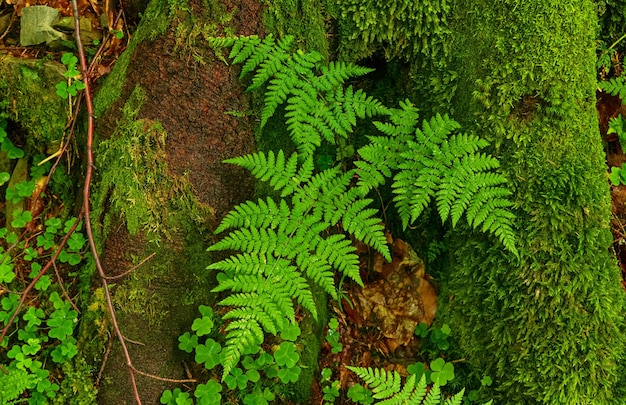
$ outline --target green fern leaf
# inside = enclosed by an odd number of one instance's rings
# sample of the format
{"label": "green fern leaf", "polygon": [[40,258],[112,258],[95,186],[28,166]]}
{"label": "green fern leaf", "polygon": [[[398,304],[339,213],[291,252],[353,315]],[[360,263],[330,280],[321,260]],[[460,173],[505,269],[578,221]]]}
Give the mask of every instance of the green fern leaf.
{"label": "green fern leaf", "polygon": [[229,56],[233,64],[237,64],[241,63],[249,58],[254,53],[257,48],[260,43],[261,45],[261,39],[257,36],[251,36],[249,37],[239,37],[235,38],[235,42]]}
{"label": "green fern leaf", "polygon": [[[261,41],[254,40],[254,47],[252,52],[246,58],[242,58],[242,53],[240,53],[239,58],[233,59],[233,64],[237,64],[245,61],[240,74],[240,78],[242,78],[247,74],[252,72],[265,60],[272,50],[272,48],[275,44],[274,37],[270,34]],[[248,45],[244,46],[245,51],[248,49]]]}
{"label": "green fern leaf", "polygon": [[283,330],[284,320],[281,312],[278,308],[275,303],[271,302],[267,297],[262,297],[257,294],[233,294],[219,304],[222,305],[235,305],[242,302],[249,302],[251,306],[244,306],[232,309],[223,316],[223,319],[240,319],[253,320],[262,326],[263,330],[276,335],[278,330]]}
{"label": "green fern leaf", "polygon": [[622,100],[626,100],[626,79],[623,75],[615,78],[612,78],[608,81],[600,81],[598,84],[599,87],[606,92],[614,96],[618,95]]}
{"label": "green fern leaf", "polygon": [[259,199],[257,203],[248,201],[237,206],[223,219],[219,226],[214,233],[220,233],[228,229],[247,227],[264,228],[268,227],[273,229],[277,227],[279,223],[288,220],[291,214],[290,210],[285,201],[281,200],[278,205],[269,196],[266,201]]}
{"label": "green fern leaf", "polygon": [[[416,375],[410,375],[403,385],[397,371],[387,371],[383,369],[376,369],[360,367],[354,367],[348,366],[347,368],[352,371],[364,381],[368,384],[369,388],[372,390],[374,399],[382,399],[376,404],[384,405],[461,405],[464,394],[464,389],[444,401],[441,395],[440,386],[435,383],[428,390],[426,382],[426,376],[422,375],[419,382],[416,385]],[[491,401],[484,405],[491,405]]]}
{"label": "green fern leaf", "polygon": [[262,343],[264,339],[264,334],[262,328],[256,320],[251,318],[244,318],[231,321],[226,327],[227,332],[225,346],[222,352],[222,358],[221,363],[223,367],[223,372],[222,381],[229,374],[232,369],[239,361],[243,353],[244,353],[252,347],[256,347]]}
{"label": "green fern leaf", "polygon": [[441,397],[441,394],[439,384],[434,384],[431,389],[427,396],[423,401],[423,405],[439,405]]}

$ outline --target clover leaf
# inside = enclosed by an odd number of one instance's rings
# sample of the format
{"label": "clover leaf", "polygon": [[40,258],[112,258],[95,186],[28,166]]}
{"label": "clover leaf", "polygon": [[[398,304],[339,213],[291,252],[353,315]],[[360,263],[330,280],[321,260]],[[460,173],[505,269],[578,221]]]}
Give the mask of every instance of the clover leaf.
{"label": "clover leaf", "polygon": [[290,342],[282,342],[278,350],[274,354],[276,361],[279,366],[285,366],[289,368],[294,367],[297,363],[300,357],[296,351],[296,347],[294,343]]}
{"label": "clover leaf", "polygon": [[46,291],[51,284],[51,277],[48,275],[43,275],[35,284],[35,289],[39,291]]}
{"label": "clover leaf", "polygon": [[197,386],[194,395],[197,399],[197,405],[212,405],[221,403],[221,394],[222,386],[215,380],[211,379],[205,384],[201,384]]}
{"label": "clover leaf", "polygon": [[[192,330],[196,332],[198,336],[202,336],[210,334],[213,328],[214,324],[212,318],[212,312],[213,311],[209,312],[205,309],[209,307],[200,306],[204,308],[204,312],[210,315],[204,315],[200,318],[195,319],[192,325]],[[202,308],[201,311],[202,314]]]}
{"label": "clover leaf", "polygon": [[224,381],[227,385],[229,389],[233,390],[237,388],[240,390],[244,390],[247,386],[247,384],[249,379],[247,375],[243,373],[243,371],[239,368],[234,368],[224,379]]}
{"label": "clover leaf", "polygon": [[211,369],[220,363],[220,357],[221,348],[220,344],[212,339],[207,339],[207,341],[203,344],[196,346],[195,351],[196,351],[195,360],[198,363],[204,363],[207,369]]}
{"label": "clover leaf", "polygon": [[191,335],[189,332],[185,332],[183,335],[179,336],[178,341],[179,339],[179,346],[178,344],[179,349],[180,349],[188,353],[192,352],[194,348],[198,346],[198,336],[194,334],[195,335]]}
{"label": "clover leaf", "polygon": [[284,340],[291,341],[295,341],[300,334],[301,334],[301,330],[297,324],[292,324],[294,325],[289,325],[281,331],[281,338]]}
{"label": "clover leaf", "polygon": [[14,215],[14,219],[12,220],[11,225],[14,228],[21,228],[25,227],[28,223],[32,221],[32,213],[27,210],[20,213],[19,211],[15,211],[13,215]]}
{"label": "clover leaf", "polygon": [[366,405],[371,404],[375,401],[372,396],[372,392],[364,387],[360,384],[355,384],[349,388],[347,394],[348,398],[357,403]]}
{"label": "clover leaf", "polygon": [[10,180],[10,174],[7,172],[0,172],[0,186],[5,184],[6,183]]}
{"label": "clover leaf", "polygon": [[8,283],[12,282],[16,275],[13,271],[13,267],[14,267],[13,263],[1,263],[0,266],[0,282],[3,283]]}
{"label": "clover leaf", "polygon": [[438,383],[440,386],[444,386],[450,381],[454,379],[454,364],[445,362],[442,358],[437,358],[429,365],[432,371],[431,375],[431,379],[434,383]]}
{"label": "clover leaf", "polygon": [[294,382],[298,381],[300,373],[301,373],[301,368],[297,366],[286,368],[281,368],[278,372],[278,376],[280,380],[284,383]]}

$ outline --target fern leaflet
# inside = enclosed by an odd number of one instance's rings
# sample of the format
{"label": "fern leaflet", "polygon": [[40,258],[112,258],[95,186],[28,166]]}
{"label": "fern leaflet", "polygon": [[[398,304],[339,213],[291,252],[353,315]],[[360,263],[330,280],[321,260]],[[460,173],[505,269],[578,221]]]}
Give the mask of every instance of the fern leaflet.
{"label": "fern leaflet", "polygon": [[[423,373],[418,383],[414,374],[409,376],[403,385],[398,371],[389,371],[382,369],[376,369],[361,367],[356,367],[348,366],[347,368],[353,372],[368,384],[373,393],[373,398],[379,400],[376,404],[381,405],[460,405],[463,403],[464,389],[452,396],[446,399],[442,398],[439,384],[435,383],[428,389],[426,379],[426,375]],[[491,405],[493,401],[489,401],[486,405]]]}
{"label": "fern leaflet", "polygon": [[261,115],[261,128],[273,116],[278,106],[286,102],[286,122],[290,135],[298,150],[304,157],[312,155],[313,151],[325,140],[332,144],[336,144],[336,137],[346,138],[356,124],[356,119],[370,117],[388,113],[387,109],[378,101],[359,90],[355,91],[350,87],[344,88],[345,82],[351,78],[370,73],[371,69],[343,62],[334,62],[322,67],[323,56],[316,52],[291,51],[294,41],[293,37],[287,36],[277,41],[269,34],[263,41],[257,37],[236,37],[230,40],[219,38],[211,38],[210,43],[215,48],[232,46],[229,56],[233,63],[243,63],[241,77],[253,72],[254,76],[248,90],[256,89],[267,83],[263,109]]}
{"label": "fern leaflet", "polygon": [[434,198],[439,215],[444,222],[450,219],[452,227],[456,226],[464,212],[469,225],[474,228],[482,226],[482,230],[495,235],[509,251],[517,254],[513,224],[515,217],[509,210],[513,205],[507,198],[512,194],[506,187],[506,179],[495,171],[499,166],[498,160],[480,151],[489,144],[475,135],[452,133],[460,128],[460,124],[446,116],[437,115],[423,122],[421,128],[417,128],[417,111],[409,102],[401,103],[401,110],[392,110],[389,123],[375,123],[376,127],[389,137],[370,137],[371,143],[358,150],[363,161],[356,163],[360,186],[364,192],[376,186],[393,174],[392,188],[395,195],[394,200],[404,228],[417,219]]}

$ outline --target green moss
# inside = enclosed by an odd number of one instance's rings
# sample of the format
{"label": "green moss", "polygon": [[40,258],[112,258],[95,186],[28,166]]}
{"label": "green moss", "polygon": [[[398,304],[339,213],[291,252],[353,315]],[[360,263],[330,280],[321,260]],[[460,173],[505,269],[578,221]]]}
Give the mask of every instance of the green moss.
{"label": "green moss", "polygon": [[64,376],[60,383],[60,389],[51,402],[52,404],[65,405],[91,405],[96,403],[97,390],[92,383],[91,377],[94,371],[87,363],[80,354],[73,361],[69,361],[63,364],[62,369]]}
{"label": "green moss", "polygon": [[264,24],[267,28],[269,32],[280,38],[286,35],[293,35],[296,39],[300,48],[309,51],[315,50],[321,54],[327,59],[329,55],[329,45],[326,33],[326,27],[324,11],[326,6],[324,1],[305,0],[290,0],[270,1],[264,0],[268,7],[264,13]]}
{"label": "green moss", "polygon": [[143,91],[137,86],[123,107],[122,114],[117,130],[110,139],[100,143],[97,154],[97,163],[102,175],[95,207],[103,207],[108,199],[112,213],[121,214],[131,235],[137,234],[141,230],[146,231],[148,237],[158,239],[162,237],[170,238],[178,230],[170,220],[171,212],[183,211],[200,226],[212,217],[212,212],[209,207],[200,203],[192,194],[188,178],[170,174],[167,169],[165,145],[166,133],[160,124],[144,119],[136,119],[145,97]]}
{"label": "green moss", "polygon": [[594,5],[588,0],[506,1],[498,3],[466,0],[456,3],[452,23],[452,64],[466,69],[459,81],[456,99],[457,116],[466,126],[494,142],[504,171],[515,191],[519,260],[505,253],[503,247],[466,230],[457,230],[452,238],[454,255],[447,291],[455,297],[444,312],[454,330],[458,330],[461,348],[480,375],[491,375],[497,385],[495,401],[510,404],[616,404],[625,402],[614,389],[623,383],[623,375],[616,364],[624,357],[623,322],[624,295],[620,283],[620,273],[609,251],[612,239],[609,229],[610,203],[604,158],[595,109],[595,65],[594,40],[596,17]]}
{"label": "green moss", "polygon": [[6,110],[9,119],[18,124],[26,133],[24,149],[28,156],[33,153],[52,153],[57,150],[63,137],[69,111],[69,105],[67,101],[62,99],[56,94],[55,85],[65,79],[62,75],[64,69],[62,65],[52,61],[20,59],[4,55],[0,57],[0,101],[6,101]]}
{"label": "green moss", "polygon": [[369,56],[379,49],[383,50],[387,59],[396,58],[408,60],[423,56],[432,59],[444,57],[447,53],[446,45],[442,38],[448,33],[447,22],[447,17],[450,7],[450,2],[446,0],[431,0],[418,2],[402,0],[390,0],[382,2],[374,0],[340,0],[337,5],[339,28],[339,59],[353,61]]}
{"label": "green moss", "polygon": [[[202,242],[187,240],[183,249],[177,247],[178,243],[167,242],[149,247],[139,256],[127,257],[133,268],[146,257],[152,256],[146,263],[137,267],[124,282],[115,288],[114,303],[124,317],[131,319],[138,317],[145,320],[151,328],[164,328],[175,317],[181,317],[180,309],[184,307],[187,314],[186,319],[190,322],[195,314],[195,308],[200,304],[209,305],[212,300],[208,296],[209,282],[205,268],[210,259]],[[173,268],[179,269],[175,272],[171,272]],[[181,233],[178,237],[184,237]]]}

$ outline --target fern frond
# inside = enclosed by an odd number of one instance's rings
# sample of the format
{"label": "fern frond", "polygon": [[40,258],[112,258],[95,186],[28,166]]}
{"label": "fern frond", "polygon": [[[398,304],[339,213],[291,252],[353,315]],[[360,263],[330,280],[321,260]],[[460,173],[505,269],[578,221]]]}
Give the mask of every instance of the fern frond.
{"label": "fern frond", "polygon": [[288,195],[302,183],[307,182],[312,174],[313,166],[313,162],[311,157],[307,157],[302,164],[301,168],[297,170],[298,158],[298,153],[293,153],[286,162],[282,148],[276,155],[272,150],[267,153],[259,152],[225,160],[224,162],[233,164],[245,168],[250,171],[253,176],[262,181],[267,181],[277,191],[283,190],[282,196]]}
{"label": "fern frond", "polygon": [[279,223],[285,221],[290,217],[291,213],[290,209],[283,199],[277,205],[272,198],[268,197],[266,201],[259,199],[257,203],[250,201],[238,205],[232,210],[228,214],[222,221],[214,233],[220,233],[227,229],[245,227],[265,228],[268,227],[273,229],[277,227]]}
{"label": "fern frond", "polygon": [[326,66],[320,66],[324,58],[317,52],[290,51],[294,40],[292,36],[286,36],[277,42],[269,35],[261,41],[258,37],[237,37],[227,40],[211,39],[212,43],[224,46],[232,45],[231,56],[233,63],[244,63],[241,73],[241,77],[256,71],[248,91],[254,90],[269,82],[261,115],[261,127],[265,126],[269,118],[273,116],[279,105],[287,102],[286,111],[286,123],[290,136],[303,156],[311,155],[324,139],[334,145],[336,136],[345,137],[354,129],[357,117],[362,118],[388,113],[387,109],[377,100],[367,95],[361,90],[354,91],[350,86],[344,90],[346,80],[369,73],[371,69],[343,62],[334,62]]}
{"label": "fern frond", "polygon": [[367,208],[372,201],[371,199],[359,199],[349,206],[345,208],[345,211],[342,216],[342,225],[345,230],[354,235],[355,238],[366,243],[382,254],[386,260],[391,261],[391,256],[387,244],[387,240],[384,234],[384,227],[381,222],[380,218],[377,217],[378,213],[378,209]]}
{"label": "fern frond", "polygon": [[223,319],[250,319],[256,322],[266,331],[275,335],[277,334],[277,331],[282,329],[284,324],[284,319],[283,314],[276,304],[266,296],[262,297],[261,295],[253,293],[241,293],[231,295],[226,299],[221,301],[219,305],[232,306],[239,306],[239,308],[233,308],[223,316]]}
{"label": "fern frond", "polygon": [[270,54],[275,43],[274,37],[270,34],[262,40],[252,40],[253,46],[252,52],[247,51],[249,50],[251,44],[246,44],[238,56],[233,59],[233,64],[237,64],[245,61],[240,74],[240,78],[242,78],[247,74],[255,70],[268,56]]}
{"label": "fern frond", "polygon": [[[464,387],[461,391],[454,395],[446,399],[443,405],[461,405],[463,400],[465,390]],[[490,404],[486,404],[484,405],[488,405]],[[491,401],[488,402],[491,403]]]}
{"label": "fern frond", "polygon": [[626,100],[626,77],[622,75],[618,77],[609,79],[608,81],[600,81],[598,84],[599,87],[606,92],[614,96],[619,95],[620,99]]}
{"label": "fern frond", "polygon": [[[359,376],[363,381],[367,383],[373,394],[373,399],[382,399],[375,404],[384,405],[461,405],[465,389],[443,401],[442,398],[439,384],[435,383],[428,390],[425,373],[416,384],[416,375],[410,375],[403,385],[398,371],[387,371],[383,369],[376,369],[361,367],[356,367],[348,366],[347,368]],[[490,402],[484,405],[491,405],[491,400]]]}
{"label": "fern frond", "polygon": [[367,383],[372,390],[374,399],[383,399],[388,398],[400,392],[401,384],[401,379],[399,373],[396,371],[388,371],[384,369],[346,366],[347,368],[356,374]]}
{"label": "fern frond", "polygon": [[318,258],[326,262],[334,268],[349,277],[359,285],[363,286],[359,273],[359,263],[357,255],[351,241],[342,234],[335,234],[326,238],[322,238],[316,246],[316,254]]}
{"label": "fern frond", "polygon": [[232,369],[239,361],[242,355],[248,348],[260,345],[264,339],[264,335],[263,330],[258,322],[252,318],[244,318],[231,321],[226,327],[227,332],[225,346],[222,351],[221,355],[221,363],[223,367],[223,372],[222,381],[229,374]]}
{"label": "fern frond", "polygon": [[[398,169],[393,178],[394,201],[404,228],[417,219],[434,197],[438,212],[443,222],[450,218],[453,228],[465,212],[469,223],[474,228],[481,224],[483,232],[488,232],[497,236],[506,248],[516,254],[513,226],[514,215],[507,210],[513,205],[506,199],[511,194],[506,188],[506,178],[492,171],[499,167],[499,160],[478,151],[487,146],[487,142],[474,135],[452,133],[461,126],[446,115],[438,115],[422,122],[422,127],[413,129],[414,134],[411,138],[409,124],[416,122],[417,112],[406,102],[401,110],[393,110],[389,123],[377,123],[377,128],[398,141],[400,145],[389,144],[378,139],[367,147],[359,151],[367,160],[367,164],[356,164],[365,175],[361,187],[367,191],[368,182],[375,184],[384,176],[376,168],[377,163],[383,170]],[[391,149],[398,151],[397,163],[387,157]]]}
{"label": "fern frond", "polygon": [[439,405],[440,400],[441,396],[440,388],[439,384],[433,384],[433,385],[430,391],[427,396],[423,401],[423,405]]}

